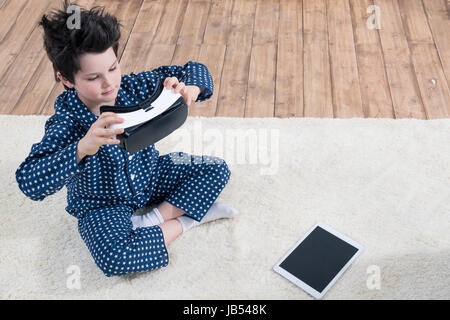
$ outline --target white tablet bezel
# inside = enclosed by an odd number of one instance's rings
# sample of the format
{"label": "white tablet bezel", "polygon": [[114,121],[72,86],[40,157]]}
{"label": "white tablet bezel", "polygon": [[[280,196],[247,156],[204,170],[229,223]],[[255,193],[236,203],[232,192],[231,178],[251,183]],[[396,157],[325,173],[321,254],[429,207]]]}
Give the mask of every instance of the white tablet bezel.
{"label": "white tablet bezel", "polygon": [[[298,286],[312,296],[317,299],[321,299],[326,293],[346,270],[357,257],[365,249],[362,245],[352,239],[337,231],[322,222],[318,222],[298,241],[295,244],[278,262],[273,268],[273,270],[282,276]],[[279,266],[294,250],[301,242],[305,240],[308,236],[316,227],[320,227],[353,246],[359,250],[353,255],[353,256],[339,272],[321,292],[319,292],[305,283],[301,280],[284,269]]]}

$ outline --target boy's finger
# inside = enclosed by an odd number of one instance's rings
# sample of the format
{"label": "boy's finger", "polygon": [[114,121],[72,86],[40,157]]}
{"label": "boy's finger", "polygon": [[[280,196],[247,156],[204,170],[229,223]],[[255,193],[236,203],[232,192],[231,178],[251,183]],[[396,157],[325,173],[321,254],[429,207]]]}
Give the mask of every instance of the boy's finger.
{"label": "boy's finger", "polygon": [[185,87],[185,84],[182,82],[180,82],[175,89],[175,93],[179,93],[183,91]]}
{"label": "boy's finger", "polygon": [[113,112],[103,112],[105,113],[101,113],[100,116],[100,117],[104,117],[114,115],[116,114]]}
{"label": "boy's finger", "polygon": [[178,84],[178,79],[175,77],[168,77],[170,78],[166,78],[167,84],[166,82],[165,86],[167,89],[172,89],[172,87],[176,84]]}
{"label": "boy's finger", "polygon": [[99,124],[101,128],[109,127],[111,124],[118,123],[122,123],[123,121],[124,120],[115,115],[113,116],[111,116],[103,118],[99,121]]}
{"label": "boy's finger", "polygon": [[100,133],[99,131],[99,136],[104,137],[111,137],[118,134],[122,134],[124,132],[124,128],[117,128],[115,129],[103,129]]}
{"label": "boy's finger", "polygon": [[188,94],[187,93],[184,97],[185,100],[188,107],[190,106],[192,99],[190,95]]}
{"label": "boy's finger", "polygon": [[166,85],[167,89],[171,89],[171,88],[173,84],[173,80],[172,78],[168,78]]}
{"label": "boy's finger", "polygon": [[101,141],[102,144],[119,144],[120,142],[120,141],[114,138],[102,138]]}

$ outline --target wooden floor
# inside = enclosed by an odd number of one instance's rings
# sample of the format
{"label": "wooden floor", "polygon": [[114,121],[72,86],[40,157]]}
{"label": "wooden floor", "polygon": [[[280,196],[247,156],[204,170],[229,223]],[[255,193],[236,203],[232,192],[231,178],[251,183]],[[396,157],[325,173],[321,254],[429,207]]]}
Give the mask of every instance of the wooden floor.
{"label": "wooden floor", "polygon": [[[79,0],[79,4],[88,8],[94,5],[105,6],[108,12],[117,16],[123,25],[119,56],[123,73],[138,72],[172,64],[182,65],[191,60],[205,64],[213,76],[215,87],[214,95],[208,101],[192,105],[189,115],[237,117],[406,118],[427,119],[450,118],[450,0],[191,0],[101,0],[95,1]],[[63,91],[62,83],[55,83],[52,67],[43,48],[41,28],[37,27],[37,22],[45,11],[60,7],[60,0],[0,0],[0,113],[19,115],[35,114],[52,115],[55,98]],[[379,14],[380,28],[373,28],[375,14]]]}

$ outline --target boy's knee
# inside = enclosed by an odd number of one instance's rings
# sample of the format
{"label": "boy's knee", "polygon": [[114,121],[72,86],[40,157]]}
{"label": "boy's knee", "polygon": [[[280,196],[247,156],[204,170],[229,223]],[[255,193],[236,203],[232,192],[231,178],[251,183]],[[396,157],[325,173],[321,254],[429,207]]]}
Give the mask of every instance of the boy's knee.
{"label": "boy's knee", "polygon": [[226,162],[224,160],[221,166],[222,171],[227,181],[228,181],[231,175],[231,171],[228,166]]}
{"label": "boy's knee", "polygon": [[116,254],[115,256],[110,248],[105,250],[100,254],[105,257],[104,258],[100,260],[96,259],[96,263],[99,268],[103,273],[105,276],[109,277],[121,275],[125,274],[124,269],[125,266],[120,262]]}
{"label": "boy's knee", "polygon": [[228,165],[225,160],[219,158],[215,158],[215,169],[220,177],[224,179],[225,183],[227,183],[231,175],[231,171],[228,166]]}

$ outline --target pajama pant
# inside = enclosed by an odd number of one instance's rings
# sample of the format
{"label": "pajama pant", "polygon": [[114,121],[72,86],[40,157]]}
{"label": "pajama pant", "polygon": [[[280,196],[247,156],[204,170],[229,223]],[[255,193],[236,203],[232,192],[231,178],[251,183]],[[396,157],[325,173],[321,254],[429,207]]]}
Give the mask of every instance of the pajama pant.
{"label": "pajama pant", "polygon": [[[78,230],[93,257],[96,264],[107,277],[151,270],[167,266],[169,261],[162,231],[159,225],[133,229],[131,218],[135,211],[131,205],[120,204],[91,211],[78,220]],[[146,205],[158,204],[165,201],[185,211],[187,216],[200,221],[215,201],[229,180],[231,173],[225,161],[215,157],[190,155],[180,152],[159,156],[157,168],[148,187],[151,194],[150,198]]]}

